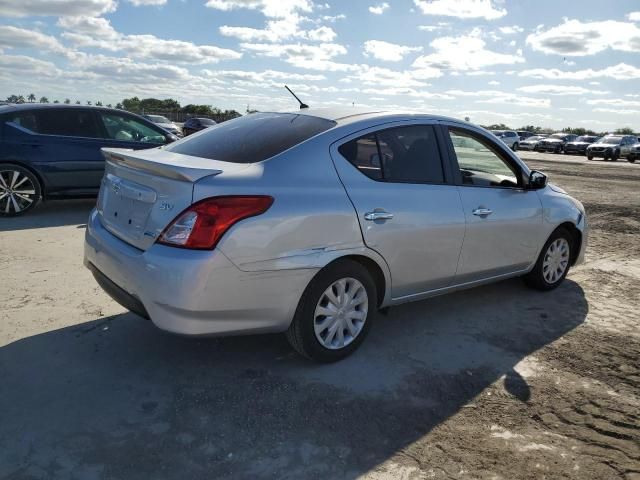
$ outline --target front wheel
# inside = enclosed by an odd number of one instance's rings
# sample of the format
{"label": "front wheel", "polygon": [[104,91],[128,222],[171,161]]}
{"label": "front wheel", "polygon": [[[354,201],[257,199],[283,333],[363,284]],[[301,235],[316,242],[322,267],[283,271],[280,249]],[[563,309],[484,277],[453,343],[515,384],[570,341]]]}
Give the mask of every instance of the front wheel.
{"label": "front wheel", "polygon": [[615,150],[611,156],[611,161],[617,161],[619,157],[619,152]]}
{"label": "front wheel", "polygon": [[516,142],[512,145],[512,149],[515,153],[515,151],[518,151],[519,147],[519,146],[518,142]]}
{"label": "front wheel", "polygon": [[18,165],[8,164],[0,164],[0,216],[15,216],[22,215],[26,213],[36,206],[40,199],[42,191],[40,183],[35,175],[28,170]]}
{"label": "front wheel", "polygon": [[286,334],[288,340],[294,349],[303,356],[319,362],[334,362],[347,356],[357,349],[364,340],[371,326],[373,314],[377,306],[377,298],[375,285],[368,271],[360,264],[351,260],[341,260],[326,267],[317,274],[307,287],[301,298],[292,322]]}
{"label": "front wheel", "polygon": [[636,159],[633,155],[629,155],[629,157],[627,159],[629,163],[634,163]]}
{"label": "front wheel", "polygon": [[550,237],[545,244],[533,269],[524,278],[526,284],[531,287],[536,289],[545,291],[554,289],[560,285],[568,273],[572,256],[572,248],[573,240],[569,232],[563,228],[558,228]]}

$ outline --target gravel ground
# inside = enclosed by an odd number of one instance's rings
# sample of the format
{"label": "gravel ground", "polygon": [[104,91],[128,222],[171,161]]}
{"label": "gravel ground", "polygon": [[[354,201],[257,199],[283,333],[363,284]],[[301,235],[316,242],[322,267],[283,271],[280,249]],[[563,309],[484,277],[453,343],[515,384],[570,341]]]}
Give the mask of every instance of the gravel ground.
{"label": "gravel ground", "polygon": [[316,365],[295,356],[281,335],[195,340],[163,334],[147,322],[127,313],[102,293],[82,264],[82,240],[91,201],[51,202],[27,217],[0,221],[0,478],[167,479],[231,478],[272,479],[328,478],[407,479],[430,478],[557,479],[640,479],[640,164],[589,162],[580,158],[524,153],[531,164],[585,203],[592,227],[587,264],[572,270],[564,285],[551,293],[533,292],[514,280],[396,308],[380,317],[359,353],[334,365]]}

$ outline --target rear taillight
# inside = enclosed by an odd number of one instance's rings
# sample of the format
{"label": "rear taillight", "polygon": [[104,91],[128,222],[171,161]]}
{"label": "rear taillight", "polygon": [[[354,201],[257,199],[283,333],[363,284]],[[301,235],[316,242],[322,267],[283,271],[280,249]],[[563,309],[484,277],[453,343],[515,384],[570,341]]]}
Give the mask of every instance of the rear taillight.
{"label": "rear taillight", "polygon": [[262,214],[269,209],[273,202],[273,198],[269,196],[221,196],[206,199],[192,205],[179,215],[163,232],[158,239],[158,243],[170,246],[192,249],[213,249],[227,230],[237,222],[246,218]]}

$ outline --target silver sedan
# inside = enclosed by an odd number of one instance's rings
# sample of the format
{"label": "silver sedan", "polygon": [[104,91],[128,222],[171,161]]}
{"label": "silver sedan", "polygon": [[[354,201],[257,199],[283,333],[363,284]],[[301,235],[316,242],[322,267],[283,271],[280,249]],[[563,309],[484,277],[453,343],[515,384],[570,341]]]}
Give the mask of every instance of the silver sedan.
{"label": "silver sedan", "polygon": [[379,309],[521,275],[530,287],[550,291],[562,282],[571,266],[583,261],[588,229],[583,206],[539,172],[531,170],[496,137],[475,125],[448,118],[427,115],[360,111],[352,109],[307,109],[290,113],[256,113],[225,122],[166,146],[150,150],[103,149],[107,161],[97,206],[91,214],[86,232],[85,263],[102,287],[119,303],[165,330],[184,335],[221,335],[284,331],[295,350],[317,361],[334,361],[349,355],[363,342]]}

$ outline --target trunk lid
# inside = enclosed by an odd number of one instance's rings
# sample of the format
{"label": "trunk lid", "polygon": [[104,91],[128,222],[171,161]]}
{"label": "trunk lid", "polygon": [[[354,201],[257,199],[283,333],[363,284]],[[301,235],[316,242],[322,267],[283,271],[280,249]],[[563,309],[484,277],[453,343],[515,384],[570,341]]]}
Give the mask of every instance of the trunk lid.
{"label": "trunk lid", "polygon": [[236,169],[247,165],[239,165],[169,152],[162,149],[137,150],[102,148],[106,163],[97,204],[100,220],[104,227],[120,239],[142,250],[146,250],[153,244],[164,229],[178,214],[192,204],[194,184],[202,178],[223,174],[223,170]]}

